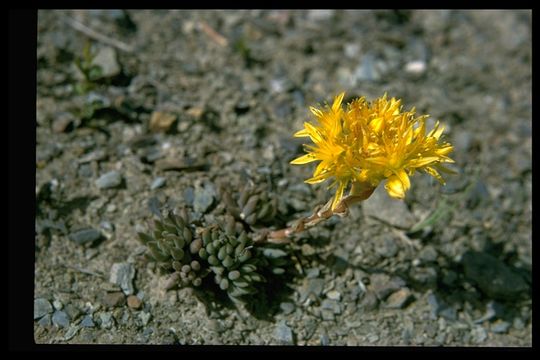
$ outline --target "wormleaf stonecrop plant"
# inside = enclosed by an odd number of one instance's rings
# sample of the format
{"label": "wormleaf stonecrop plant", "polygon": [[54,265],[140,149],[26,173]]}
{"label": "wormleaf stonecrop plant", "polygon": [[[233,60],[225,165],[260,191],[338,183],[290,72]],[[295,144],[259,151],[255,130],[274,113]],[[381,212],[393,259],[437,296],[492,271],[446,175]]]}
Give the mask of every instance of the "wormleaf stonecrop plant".
{"label": "wormleaf stonecrop plant", "polygon": [[294,233],[302,231],[334,215],[345,216],[350,205],[368,198],[384,180],[387,194],[396,199],[403,199],[411,186],[410,177],[417,171],[424,172],[436,178],[441,184],[445,183],[440,173],[454,173],[442,164],[454,162],[448,155],[453,149],[452,145],[440,138],[445,128],[437,122],[432,130],[426,132],[426,120],[428,115],[417,116],[414,108],[405,112],[400,100],[393,98],[389,100],[386,94],[370,103],[363,96],[353,100],[344,107],[342,105],[345,92],[335,97],[332,106],[326,106],[321,109],[310,107],[316,122],[304,122],[304,129],[295,133],[294,137],[305,137],[310,139],[313,144],[305,144],[304,148],[307,153],[293,160],[290,164],[301,165],[319,161],[312,176],[304,182],[314,184],[330,181],[329,189],[335,188],[335,195],[326,205],[317,207],[311,216],[301,219],[292,227],[272,232],[267,236],[270,242],[288,242],[287,237]]}

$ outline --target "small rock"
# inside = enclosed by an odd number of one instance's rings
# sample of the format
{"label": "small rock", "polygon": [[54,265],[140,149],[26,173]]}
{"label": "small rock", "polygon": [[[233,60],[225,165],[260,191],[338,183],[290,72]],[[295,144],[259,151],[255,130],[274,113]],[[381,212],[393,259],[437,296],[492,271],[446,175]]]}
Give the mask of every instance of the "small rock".
{"label": "small rock", "polygon": [[338,291],[334,290],[330,291],[326,294],[326,295],[329,299],[339,301],[341,299],[341,295]]}
{"label": "small rock", "polygon": [[129,295],[134,293],[133,281],[135,274],[135,269],[132,264],[128,263],[114,263],[111,269],[109,281],[114,284],[119,285],[124,293],[124,294]]}
{"label": "small rock", "polygon": [[75,117],[71,113],[67,112],[63,112],[56,114],[53,123],[52,128],[53,132],[57,133],[61,133],[66,132],[75,121]]}
{"label": "small rock", "polygon": [[65,328],[69,326],[70,322],[70,319],[68,315],[63,311],[55,311],[52,317],[52,321],[54,325]]}
{"label": "small rock", "polygon": [[153,180],[151,185],[150,188],[152,190],[154,190],[163,186],[166,182],[166,178],[162,177],[158,177]]}
{"label": "small rock", "polygon": [[47,314],[41,318],[38,322],[39,325],[43,327],[47,327],[51,325],[52,324],[51,319],[51,315],[49,314]]}
{"label": "small rock", "polygon": [[214,201],[216,194],[214,187],[210,183],[206,183],[203,187],[199,186],[195,188],[194,195],[193,207],[195,211],[200,213],[204,213],[210,208]]}
{"label": "small rock", "polygon": [[320,337],[320,342],[321,346],[328,346],[330,342],[329,338],[327,334],[322,334]]}
{"label": "small rock", "polygon": [[486,253],[474,252],[469,251],[463,256],[462,261],[465,270],[465,274],[470,280],[474,281],[483,292],[494,299],[508,300],[517,299],[522,294],[529,290],[528,286],[521,276],[514,272],[500,260]]}
{"label": "small rock", "polygon": [[96,186],[100,189],[104,189],[113,188],[119,186],[122,182],[122,175],[117,171],[113,170],[104,174],[98,179],[96,181]]}
{"label": "small rock", "polygon": [[64,340],[66,341],[71,339],[77,334],[81,327],[76,325],[72,325],[67,331],[65,335],[64,336]]}
{"label": "small rock", "polygon": [[391,277],[385,274],[376,273],[371,276],[369,288],[381,301],[386,299],[390,294],[400,289],[405,286],[405,281],[398,277],[389,278]]}
{"label": "small rock", "polygon": [[188,187],[184,190],[183,194],[184,200],[187,205],[192,206],[193,206],[194,198],[194,190],[192,187]]}
{"label": "small rock", "polygon": [[329,299],[324,299],[321,305],[321,309],[324,310],[328,310],[332,311],[335,314],[340,314],[341,312],[341,308],[339,302]]}
{"label": "small rock", "polygon": [[381,245],[376,248],[376,252],[383,257],[387,258],[391,258],[395,256],[399,250],[398,245],[395,239],[389,234],[385,234],[381,240]]}
{"label": "small rock", "polygon": [[101,71],[99,78],[109,78],[114,77],[120,74],[121,68],[117,60],[117,55],[115,49],[111,47],[105,47],[101,48],[92,61],[92,65],[96,65],[100,67]]}
{"label": "small rock", "polygon": [[69,235],[69,239],[71,240],[79,245],[83,245],[87,243],[91,243],[101,238],[101,234],[100,231],[93,228],[85,228],[87,229],[82,229],[72,233]]}
{"label": "small rock", "polygon": [[363,297],[361,301],[359,306],[365,310],[366,311],[371,311],[376,309],[379,302],[377,295],[373,292],[371,291],[367,291]]}
{"label": "small rock", "polygon": [[130,295],[127,299],[128,306],[133,309],[138,309],[141,307],[142,303],[142,302],[138,297],[134,295]]}
{"label": "small rock", "polygon": [[420,60],[415,60],[417,61],[412,61],[407,63],[405,66],[405,72],[415,75],[419,75],[425,72],[427,66],[425,62]]}
{"label": "small rock", "polygon": [[280,249],[268,248],[267,248],[263,250],[263,255],[269,258],[274,259],[280,258],[286,256],[287,254],[286,252]]}
{"label": "small rock", "polygon": [[47,300],[43,298],[38,298],[34,300],[34,319],[37,319],[42,317],[53,312],[53,308],[48,300]]}
{"label": "small rock", "polygon": [[285,315],[287,315],[291,313],[295,310],[295,306],[293,303],[289,302],[283,302],[281,303],[280,304],[280,309],[282,310]]}
{"label": "small rock", "polygon": [[54,305],[55,310],[62,310],[63,306],[62,302],[58,300],[54,300],[53,303],[53,307]]}
{"label": "small rock", "polygon": [[315,278],[319,277],[320,273],[320,269],[318,268],[311,268],[306,270],[306,277],[309,278]]}
{"label": "small rock", "polygon": [[365,216],[375,218],[398,228],[407,229],[411,227],[416,222],[414,217],[408,208],[404,201],[392,199],[387,193],[383,186],[379,186],[369,198],[362,203],[362,208]]}
{"label": "small rock", "polygon": [[509,322],[498,320],[500,321],[498,321],[491,325],[491,331],[494,333],[507,333],[511,325]]}
{"label": "small rock", "polygon": [[380,79],[380,75],[376,68],[376,60],[373,54],[368,53],[363,56],[361,62],[358,66],[355,71],[355,76],[358,81],[375,81]]}
{"label": "small rock", "polygon": [[304,302],[308,297],[311,294],[316,295],[314,296],[319,297],[321,295],[324,285],[324,280],[322,279],[317,278],[313,279],[307,279],[300,290],[300,302]]}
{"label": "small rock", "polygon": [[169,113],[157,111],[154,111],[151,117],[149,127],[152,132],[165,132],[169,131],[176,120],[176,115]]}
{"label": "small rock", "polygon": [[408,288],[403,288],[391,294],[386,301],[385,307],[387,308],[394,309],[400,309],[404,307],[409,303],[412,298],[412,294]]}
{"label": "small rock", "polygon": [[477,326],[471,330],[471,335],[473,342],[477,343],[481,343],[485,341],[487,338],[487,334],[486,330],[482,327],[481,326]]}
{"label": "small rock", "polygon": [[302,255],[307,256],[311,256],[315,254],[315,250],[311,245],[307,244],[303,244],[301,247],[301,249]]}
{"label": "small rock", "polygon": [[421,250],[419,254],[419,258],[425,262],[435,262],[437,259],[437,253],[436,249],[432,246],[428,245]]}
{"label": "small rock", "polygon": [[292,330],[288,327],[284,321],[281,321],[281,322],[277,324],[274,333],[274,337],[277,342],[281,345],[294,345],[294,341],[293,334]]}
{"label": "small rock", "polygon": [[77,319],[82,313],[78,306],[77,306],[73,304],[69,303],[65,305],[64,310],[68,315],[72,321]]}
{"label": "small rock", "polygon": [[123,306],[124,305],[126,300],[124,294],[121,292],[115,292],[111,293],[106,293],[103,297],[103,305],[110,308]]}
{"label": "small rock", "polygon": [[150,320],[151,318],[151,314],[147,312],[143,311],[139,313],[139,318],[144,327],[145,326],[146,326]]}
{"label": "small rock", "polygon": [[81,322],[80,325],[84,327],[95,327],[95,323],[93,321],[92,315],[86,315]]}
{"label": "small rock", "polygon": [[108,312],[104,312],[106,313],[100,313],[99,318],[100,316],[101,323],[101,327],[104,328],[108,329],[112,327],[114,320],[112,313]]}

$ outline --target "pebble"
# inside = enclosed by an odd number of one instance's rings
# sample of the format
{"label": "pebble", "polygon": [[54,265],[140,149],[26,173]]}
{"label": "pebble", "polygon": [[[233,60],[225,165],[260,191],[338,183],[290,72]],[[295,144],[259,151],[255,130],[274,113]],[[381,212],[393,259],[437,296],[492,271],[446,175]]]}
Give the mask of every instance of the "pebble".
{"label": "pebble", "polygon": [[169,130],[176,120],[176,115],[166,112],[154,111],[151,116],[149,127],[152,132],[165,132],[169,131]]}
{"label": "pebble", "polygon": [[284,302],[280,303],[280,308],[285,315],[287,315],[291,313],[295,310],[295,306],[293,303],[289,302]]}
{"label": "pebble", "polygon": [[476,252],[469,251],[463,255],[462,260],[466,277],[476,283],[483,292],[494,299],[507,300],[517,299],[524,292],[528,290],[528,286],[521,276],[511,270],[505,263],[494,257],[486,253]]}
{"label": "pebble", "polygon": [[69,235],[69,239],[79,245],[83,245],[87,243],[91,243],[99,239],[102,235],[100,231],[93,228],[85,228],[72,233]]}
{"label": "pebble", "polygon": [[166,178],[162,177],[158,177],[154,179],[151,184],[150,189],[153,190],[157,189],[163,186],[166,182]]}
{"label": "pebble", "polygon": [[435,262],[437,259],[437,254],[438,256],[436,249],[432,246],[431,245],[427,245],[421,250],[419,254],[419,258],[425,262]]}
{"label": "pebble", "polygon": [[404,307],[411,301],[413,297],[411,291],[407,288],[403,288],[393,293],[387,298],[385,306],[386,308],[395,309],[400,309]]}
{"label": "pebble", "polygon": [[117,56],[115,48],[110,47],[102,47],[98,52],[92,61],[92,65],[98,65],[101,69],[101,73],[100,78],[109,78],[114,77],[120,74],[121,68],[117,60]]}
{"label": "pebble", "polygon": [[49,314],[44,315],[46,316],[41,317],[41,318],[38,322],[39,325],[43,327],[46,327],[51,325],[52,324],[51,319],[51,315]]}
{"label": "pebble", "polygon": [[294,342],[293,333],[290,327],[289,328],[283,320],[276,325],[274,333],[274,337],[277,342],[281,345],[294,345]]}
{"label": "pebble", "polygon": [[499,320],[495,323],[491,325],[491,331],[494,333],[507,333],[511,325],[509,322]]}
{"label": "pebble", "polygon": [[69,327],[69,328],[64,336],[64,340],[66,340],[66,341],[71,339],[77,334],[81,327],[82,326],[73,325]]}
{"label": "pebble", "polygon": [[375,66],[376,60],[373,54],[369,53],[363,56],[361,61],[355,71],[354,75],[358,81],[374,81],[380,79],[380,75]]}
{"label": "pebble", "polygon": [[340,314],[341,312],[341,310],[340,303],[334,300],[328,299],[324,299],[321,305],[321,309],[324,310],[329,310],[333,312],[335,314]]}
{"label": "pebble", "polygon": [[415,60],[417,61],[412,61],[407,63],[405,66],[405,72],[415,75],[419,75],[423,73],[424,73],[427,68],[427,66],[425,62],[420,60]]}
{"label": "pebble", "polygon": [[391,258],[395,256],[399,250],[398,245],[394,237],[390,234],[385,234],[382,239],[381,244],[376,249],[377,254],[381,255],[383,257],[387,258]]}
{"label": "pebble", "polygon": [[328,346],[330,342],[329,338],[327,334],[322,334],[320,337],[320,345],[323,346]]}
{"label": "pebble", "polygon": [[311,245],[307,244],[303,244],[301,247],[301,249],[302,255],[307,256],[311,256],[315,254],[315,250]]}
{"label": "pebble", "polygon": [[138,297],[134,295],[130,295],[127,299],[128,306],[133,309],[138,309],[141,307],[142,303],[142,302]]}
{"label": "pebble", "polygon": [[329,299],[339,301],[341,298],[341,293],[335,290],[330,290],[326,295]]}
{"label": "pebble", "polygon": [[481,326],[477,326],[471,330],[471,335],[473,342],[477,343],[481,343],[485,341],[487,338],[487,334],[486,330],[482,327]]}
{"label": "pebble", "polygon": [[190,206],[193,206],[194,198],[194,189],[191,187],[187,187],[183,192],[183,197],[186,204]]}
{"label": "pebble", "polygon": [[42,317],[53,312],[53,308],[48,300],[47,300],[43,298],[38,298],[34,300],[34,319],[37,319]]}
{"label": "pebble", "polygon": [[400,289],[405,286],[405,281],[398,277],[392,277],[391,279],[389,275],[380,273],[376,273],[371,276],[369,288],[380,300],[384,300],[392,293]]}
{"label": "pebble", "polygon": [[139,316],[138,316],[141,321],[144,327],[145,326],[146,326],[150,320],[151,318],[151,314],[147,312],[143,311],[140,314],[139,312]]}
{"label": "pebble", "polygon": [[312,294],[318,297],[321,295],[324,285],[324,280],[322,279],[317,278],[313,279],[307,279],[307,281],[304,281],[303,285],[300,290],[300,302],[302,303],[307,299],[310,294]]}
{"label": "pebble", "polygon": [[56,114],[53,122],[52,127],[53,132],[58,133],[63,133],[70,127],[68,126],[75,122],[75,118],[74,115],[69,112],[61,112],[57,114]]}
{"label": "pebble", "polygon": [[306,270],[306,277],[309,278],[315,278],[319,277],[320,273],[320,269],[318,268],[311,268]]}
{"label": "pebble", "polygon": [[114,319],[113,318],[112,313],[108,312],[104,312],[106,313],[100,313],[99,315],[101,322],[101,327],[104,328],[108,329],[112,327]]}
{"label": "pebble", "polygon": [[273,259],[280,258],[288,255],[287,254],[284,250],[279,249],[267,248],[263,250],[263,255],[269,258]]}
{"label": "pebble", "polygon": [[106,293],[103,297],[103,305],[104,305],[110,308],[123,306],[125,304],[126,300],[124,294],[121,292],[114,292],[112,293]]}
{"label": "pebble", "polygon": [[54,325],[65,328],[69,326],[70,322],[70,319],[68,315],[63,311],[55,311],[52,317],[52,321]]}
{"label": "pebble", "polygon": [[207,182],[204,186],[197,186],[194,191],[194,195],[193,204],[194,211],[201,213],[205,213],[210,208],[214,201],[216,194],[214,186]]}
{"label": "pebble", "polygon": [[86,315],[81,322],[80,325],[84,327],[95,327],[95,324],[93,320],[92,315]]}
{"label": "pebble", "polygon": [[119,186],[122,182],[122,175],[117,171],[113,170],[104,174],[98,179],[97,179],[95,183],[98,188],[103,189],[113,188]]}
{"label": "pebble", "polygon": [[57,310],[62,310],[63,306],[62,302],[61,302],[58,300],[54,300],[53,303],[54,308]]}
{"label": "pebble", "polygon": [[134,293],[133,281],[135,274],[135,269],[133,265],[129,263],[116,263],[112,265],[110,273],[110,277],[109,281],[114,284],[119,285],[126,296]]}
{"label": "pebble", "polygon": [[369,198],[362,203],[363,214],[367,217],[371,217],[382,221],[398,228],[407,229],[414,225],[416,221],[413,215],[409,210],[404,201],[392,199],[387,193],[383,186],[379,186]]}

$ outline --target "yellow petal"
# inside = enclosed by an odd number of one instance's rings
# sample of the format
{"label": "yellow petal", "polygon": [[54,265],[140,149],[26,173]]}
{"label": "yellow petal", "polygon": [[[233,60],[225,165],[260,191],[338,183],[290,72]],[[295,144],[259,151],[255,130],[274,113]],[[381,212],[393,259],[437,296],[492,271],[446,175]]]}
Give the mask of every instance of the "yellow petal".
{"label": "yellow petal", "polygon": [[317,117],[319,117],[319,118],[323,116],[323,115],[322,111],[313,107],[311,107],[309,108],[312,113]]}
{"label": "yellow petal", "polygon": [[379,165],[384,166],[388,165],[389,162],[387,158],[385,157],[373,157],[369,158],[366,158],[365,160],[372,163]]}
{"label": "yellow petal", "polygon": [[312,154],[308,154],[301,156],[291,161],[290,164],[299,164],[297,165],[304,164],[319,160]]}
{"label": "yellow petal", "polygon": [[407,166],[414,168],[418,168],[423,167],[439,160],[441,159],[438,157],[423,157],[421,158],[415,159],[408,162]]}
{"label": "yellow petal", "polygon": [[345,187],[347,184],[347,182],[345,182],[341,181],[336,192],[334,199],[332,203],[332,210],[334,210],[337,205],[341,200],[343,198],[343,194],[345,189]]}
{"label": "yellow petal", "polygon": [[306,130],[308,129],[303,129],[298,131],[292,136],[297,137],[308,137],[310,136],[308,131]]}
{"label": "yellow petal", "polygon": [[385,183],[385,188],[390,196],[397,199],[403,199],[405,196],[405,192],[402,181],[400,180],[398,176],[394,175],[391,175],[387,180],[386,185]]}
{"label": "yellow petal", "polygon": [[338,95],[338,96],[335,97],[332,107],[332,110],[335,112],[337,112],[340,108],[342,102],[345,94],[345,92],[343,92]]}
{"label": "yellow petal", "polygon": [[311,124],[307,122],[305,122],[304,125],[308,134],[312,141],[316,143],[320,143],[322,140],[322,138],[317,128]]}
{"label": "yellow petal", "polygon": [[318,175],[304,181],[305,183],[312,184],[317,184],[324,181],[329,177],[328,173],[324,173],[319,175]]}
{"label": "yellow petal", "polygon": [[397,175],[402,184],[405,192],[410,188],[411,184],[410,185],[410,180],[406,172],[402,169],[395,171],[396,177]]}

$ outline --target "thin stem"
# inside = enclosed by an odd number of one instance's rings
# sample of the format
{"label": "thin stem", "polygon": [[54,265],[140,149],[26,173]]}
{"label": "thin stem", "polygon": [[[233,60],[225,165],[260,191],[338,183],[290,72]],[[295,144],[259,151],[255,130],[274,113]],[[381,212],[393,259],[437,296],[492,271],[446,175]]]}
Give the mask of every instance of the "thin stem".
{"label": "thin stem", "polygon": [[376,187],[374,187],[369,184],[354,182],[349,195],[341,199],[334,209],[331,208],[332,202],[332,198],[323,206],[318,205],[310,216],[302,218],[295,222],[292,226],[278,230],[264,233],[258,240],[260,242],[265,242],[280,244],[289,243],[292,235],[299,233],[312,227],[323,221],[324,221],[335,215],[342,217],[348,215],[349,207],[368,198],[372,194]]}

